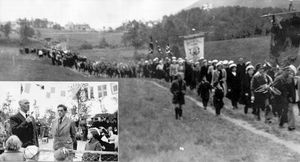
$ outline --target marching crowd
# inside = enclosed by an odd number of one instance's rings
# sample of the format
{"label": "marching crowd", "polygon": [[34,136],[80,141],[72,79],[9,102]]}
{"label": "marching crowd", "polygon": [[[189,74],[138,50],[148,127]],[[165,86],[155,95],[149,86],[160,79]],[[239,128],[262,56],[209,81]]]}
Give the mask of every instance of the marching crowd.
{"label": "marching crowd", "polygon": [[261,112],[264,112],[265,120],[266,123],[271,123],[276,116],[279,120],[279,127],[283,128],[286,122],[288,125],[288,130],[291,131],[295,129],[295,117],[293,108],[296,104],[300,110],[300,101],[299,97],[300,89],[300,66],[297,68],[291,63],[283,67],[272,67],[270,63],[266,62],[263,64],[252,65],[251,61],[245,61],[241,58],[239,59],[237,64],[232,61],[225,60],[221,61],[215,60],[209,61],[202,58],[195,63],[189,62],[185,62],[184,60],[173,58],[169,69],[170,79],[174,80],[171,85],[171,91],[173,95],[173,101],[175,108],[175,115],[176,119],[180,119],[182,116],[182,108],[187,85],[192,89],[197,89],[198,94],[202,100],[204,109],[206,109],[210,100],[216,111],[216,115],[220,115],[220,111],[224,106],[224,97],[228,98],[231,102],[232,109],[238,109],[238,103],[244,106],[244,113],[247,114],[249,109],[252,109],[252,113],[256,116],[257,120],[261,120]]}
{"label": "marching crowd", "polygon": [[[87,123],[78,121],[78,117],[73,112],[71,116],[66,115],[69,109],[63,104],[57,106],[58,119],[57,117],[51,125],[51,132],[53,139],[53,145],[54,159],[57,161],[70,161],[74,158],[77,147],[78,133],[82,135],[83,141],[86,141],[84,150],[89,151],[118,151],[118,142],[117,119],[110,123],[106,118],[101,118],[102,123],[95,124],[95,120],[89,128]],[[19,112],[9,117],[9,127],[5,130],[8,131],[7,138],[3,137],[0,141],[4,149],[0,153],[0,161],[39,161],[39,141],[38,139],[39,135],[38,131],[37,120],[29,113],[30,105],[29,101],[26,99],[19,100]],[[106,159],[117,159],[117,155],[100,155],[99,153],[85,152],[82,157],[82,161],[96,161],[103,160],[110,161]],[[77,129],[80,125],[82,132],[79,133]],[[110,157],[114,156],[114,158]]]}

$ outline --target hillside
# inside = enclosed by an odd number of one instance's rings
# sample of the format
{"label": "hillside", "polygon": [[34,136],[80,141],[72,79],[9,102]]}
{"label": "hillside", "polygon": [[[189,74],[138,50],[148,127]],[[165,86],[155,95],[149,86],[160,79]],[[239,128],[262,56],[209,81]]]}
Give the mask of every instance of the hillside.
{"label": "hillside", "polygon": [[[283,8],[287,9],[289,4],[289,0],[199,0],[190,6],[185,9],[197,8],[195,7],[201,7],[205,4],[212,4],[212,7],[230,6],[235,6],[240,5],[238,6],[253,7],[261,8],[270,7],[274,7]],[[300,3],[298,2],[294,2],[294,7],[299,10],[300,8]]]}

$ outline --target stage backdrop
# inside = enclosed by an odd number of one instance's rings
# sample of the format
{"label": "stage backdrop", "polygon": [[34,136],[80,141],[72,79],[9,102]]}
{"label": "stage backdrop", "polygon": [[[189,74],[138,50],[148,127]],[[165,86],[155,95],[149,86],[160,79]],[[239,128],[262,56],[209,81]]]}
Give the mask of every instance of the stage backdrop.
{"label": "stage backdrop", "polygon": [[197,33],[199,34],[195,34],[184,36],[183,35],[184,41],[185,52],[187,60],[191,60],[196,61],[202,57],[204,57],[204,33]]}

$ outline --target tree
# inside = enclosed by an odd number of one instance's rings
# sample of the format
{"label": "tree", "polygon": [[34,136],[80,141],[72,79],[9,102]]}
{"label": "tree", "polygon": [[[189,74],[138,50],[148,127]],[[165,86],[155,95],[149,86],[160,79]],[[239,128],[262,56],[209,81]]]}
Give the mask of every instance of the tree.
{"label": "tree", "polygon": [[147,32],[147,28],[145,24],[141,23],[138,22],[134,20],[135,21],[130,22],[127,29],[127,32],[124,33],[122,37],[122,41],[126,44],[128,43],[129,44],[135,48],[136,50],[142,47],[147,41],[148,36]]}
{"label": "tree", "polygon": [[20,29],[19,33],[20,35],[20,39],[22,43],[26,43],[28,40],[30,38],[35,35],[33,34],[35,33],[33,28],[30,25],[29,21],[26,19],[19,19],[18,22],[19,26],[20,24]]}
{"label": "tree", "polygon": [[60,30],[62,29],[62,26],[58,24],[54,24],[56,25],[53,25],[53,29]]}
{"label": "tree", "polygon": [[9,34],[10,34],[12,30],[11,26],[11,22],[7,22],[3,27],[3,31],[6,38],[9,39]]}

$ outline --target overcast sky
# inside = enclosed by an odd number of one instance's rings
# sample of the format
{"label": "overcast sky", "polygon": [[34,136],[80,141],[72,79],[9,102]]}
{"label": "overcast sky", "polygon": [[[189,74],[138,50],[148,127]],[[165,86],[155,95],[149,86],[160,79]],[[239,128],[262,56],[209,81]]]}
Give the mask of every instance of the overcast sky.
{"label": "overcast sky", "polygon": [[92,27],[96,29],[100,29],[104,26],[118,27],[124,22],[128,20],[156,20],[161,19],[163,15],[168,15],[176,13],[197,1],[198,0],[0,0],[0,21],[8,21],[15,20],[18,18],[46,18],[49,20],[57,22],[63,25],[69,22],[80,23],[88,23]]}

